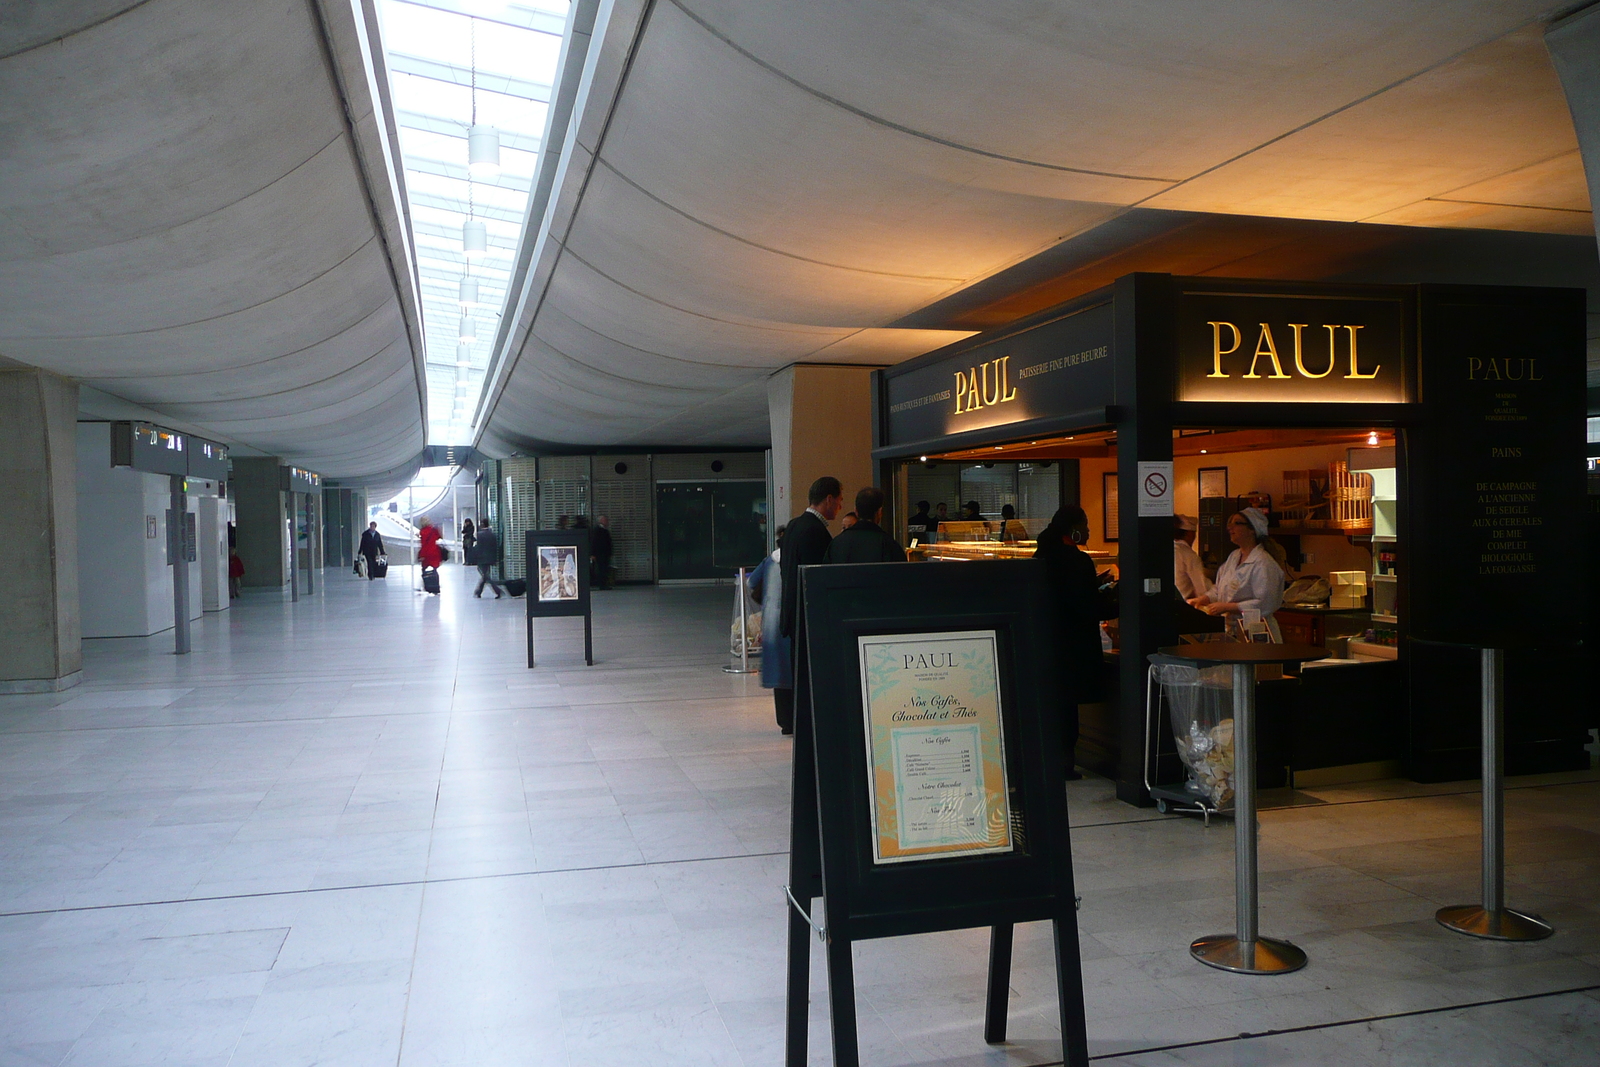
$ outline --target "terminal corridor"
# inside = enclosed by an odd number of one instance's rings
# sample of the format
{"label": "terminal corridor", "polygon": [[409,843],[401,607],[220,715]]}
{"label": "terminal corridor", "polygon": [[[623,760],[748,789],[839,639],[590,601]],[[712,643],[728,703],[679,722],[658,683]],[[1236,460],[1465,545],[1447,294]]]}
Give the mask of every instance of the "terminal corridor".
{"label": "terminal corridor", "polygon": [[[85,683],[60,695],[0,697],[0,1063],[94,1065],[775,1065],[781,1063],[789,748],[754,677],[722,673],[730,595],[726,588],[626,588],[596,596],[595,668],[582,667],[579,619],[540,622],[537,669],[524,667],[522,600],[471,599],[467,568],[445,567],[443,597],[418,596],[400,568],[378,583],[329,572],[325,590],[294,603],[260,592],[196,626],[192,656],[171,656],[170,636],[85,642]],[[1550,942],[1507,946],[1452,937],[1433,923],[1433,910],[1476,894],[1477,797],[1472,784],[1379,783],[1306,792],[1262,816],[1263,926],[1308,948],[1312,965],[1273,979],[1230,975],[1192,962],[1187,941],[1232,921],[1232,833],[1117,803],[1101,778],[1069,784],[1091,1053],[1103,1064],[1590,1062],[1600,1041],[1600,779],[1593,772],[1512,781],[1508,792],[1509,898],[1558,927]],[[871,942],[856,949],[864,1064],[1034,1065],[1060,1061],[1047,933],[1021,927],[1012,985],[1012,1044],[989,1049],[981,1040],[985,931]],[[813,967],[811,1062],[830,1063],[820,951]]]}

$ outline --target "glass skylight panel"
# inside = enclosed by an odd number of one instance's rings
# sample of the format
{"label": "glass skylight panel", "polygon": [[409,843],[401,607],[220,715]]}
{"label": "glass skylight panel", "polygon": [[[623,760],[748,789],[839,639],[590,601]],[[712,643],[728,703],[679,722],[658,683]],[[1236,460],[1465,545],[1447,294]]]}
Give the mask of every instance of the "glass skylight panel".
{"label": "glass skylight panel", "polygon": [[[406,183],[422,309],[430,415],[429,440],[437,445],[470,441],[470,416],[476,407],[506,301],[514,251],[522,233],[566,16],[566,2],[508,3],[493,0],[380,0],[380,13]],[[501,167],[497,176],[474,179],[468,174],[468,129],[475,122],[498,131]],[[463,225],[471,219],[485,224],[487,253],[469,261],[463,250]],[[478,306],[464,309],[459,303],[460,281],[469,275],[478,281]],[[459,341],[463,313],[473,321],[474,340]]]}

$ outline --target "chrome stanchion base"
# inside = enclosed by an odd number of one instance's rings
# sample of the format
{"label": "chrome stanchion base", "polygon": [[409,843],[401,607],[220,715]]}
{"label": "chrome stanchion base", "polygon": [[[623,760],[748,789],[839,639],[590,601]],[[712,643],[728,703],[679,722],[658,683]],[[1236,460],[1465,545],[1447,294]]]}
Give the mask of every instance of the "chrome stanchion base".
{"label": "chrome stanchion base", "polygon": [[1442,926],[1459,933],[1479,938],[1506,941],[1532,941],[1550,937],[1554,932],[1553,927],[1541,919],[1509,909],[1492,912],[1479,905],[1463,905],[1440,909],[1436,914],[1436,919]]}
{"label": "chrome stanchion base", "polygon": [[1242,942],[1234,935],[1212,935],[1195,940],[1191,945],[1191,955],[1200,962],[1212,967],[1236,973],[1265,975],[1291,973],[1304,967],[1307,962],[1306,953],[1287,941],[1262,937],[1254,942]]}
{"label": "chrome stanchion base", "polygon": [[742,668],[736,665],[725,665],[722,669],[724,673],[739,675],[757,674],[760,668],[753,666],[746,668]]}

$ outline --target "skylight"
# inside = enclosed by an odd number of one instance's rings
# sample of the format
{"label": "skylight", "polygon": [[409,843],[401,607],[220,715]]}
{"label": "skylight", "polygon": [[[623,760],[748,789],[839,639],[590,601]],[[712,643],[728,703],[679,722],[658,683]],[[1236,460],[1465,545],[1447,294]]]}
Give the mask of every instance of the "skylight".
{"label": "skylight", "polygon": [[[470,425],[505,305],[515,250],[523,227],[568,7],[566,0],[497,3],[492,0],[378,0],[419,277],[427,371],[430,444],[470,444]],[[498,140],[498,172],[469,172],[469,130],[479,130],[480,152],[487,160],[493,141]],[[468,258],[464,241],[468,222],[484,225],[484,254]],[[476,306],[462,305],[473,289],[463,279],[476,281]]]}

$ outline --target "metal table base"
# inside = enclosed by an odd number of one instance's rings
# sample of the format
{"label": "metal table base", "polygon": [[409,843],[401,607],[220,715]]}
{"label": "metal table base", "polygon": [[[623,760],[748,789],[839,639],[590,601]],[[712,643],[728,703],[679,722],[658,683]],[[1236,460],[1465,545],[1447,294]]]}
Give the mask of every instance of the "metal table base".
{"label": "metal table base", "polygon": [[1258,926],[1259,911],[1257,858],[1258,842],[1256,774],[1255,663],[1237,661],[1231,665],[1234,712],[1234,786],[1236,905],[1236,932],[1232,935],[1208,935],[1191,943],[1191,955],[1202,964],[1236,973],[1267,975],[1289,973],[1303,968],[1307,962],[1306,954],[1288,941],[1260,937]]}

